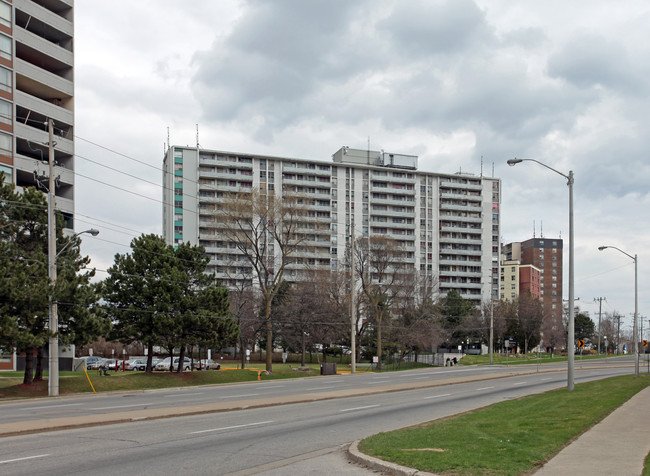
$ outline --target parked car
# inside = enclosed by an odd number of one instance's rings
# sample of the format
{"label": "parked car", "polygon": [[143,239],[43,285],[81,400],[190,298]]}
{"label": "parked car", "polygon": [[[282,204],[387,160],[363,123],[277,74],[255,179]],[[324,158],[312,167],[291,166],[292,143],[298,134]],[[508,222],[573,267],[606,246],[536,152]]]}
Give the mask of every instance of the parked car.
{"label": "parked car", "polygon": [[103,361],[104,359],[97,356],[87,356],[89,357],[85,357],[85,361],[86,369],[89,370],[97,370]]}
{"label": "parked car", "polygon": [[107,359],[104,364],[104,367],[108,370],[116,371],[116,364],[117,366],[117,370],[122,370],[124,360],[116,359]]}
{"label": "parked car", "polygon": [[137,371],[145,371],[147,362],[146,359],[131,359],[126,362],[125,367],[126,370]]}
{"label": "parked car", "polygon": [[214,370],[219,370],[220,368],[220,364],[216,362],[211,359],[202,359],[199,361],[194,361],[193,365],[195,369]]}
{"label": "parked car", "polygon": [[[155,370],[162,371],[170,371],[170,358],[168,357],[161,361],[156,364]],[[191,360],[185,356],[182,368],[185,371],[191,369]],[[175,357],[172,365],[173,369],[177,369],[180,361],[180,357]]]}

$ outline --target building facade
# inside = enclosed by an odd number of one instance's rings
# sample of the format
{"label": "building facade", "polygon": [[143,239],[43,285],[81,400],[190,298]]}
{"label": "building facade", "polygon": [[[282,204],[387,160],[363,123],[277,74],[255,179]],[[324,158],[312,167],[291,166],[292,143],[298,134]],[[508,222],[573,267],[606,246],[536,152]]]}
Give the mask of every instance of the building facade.
{"label": "building facade", "polygon": [[520,260],[511,260],[503,259],[501,263],[500,294],[500,300],[513,301],[518,298],[520,294],[529,293],[534,297],[541,300],[541,270],[532,265],[521,264]]}
{"label": "building facade", "polygon": [[553,322],[559,322],[562,316],[563,308],[562,298],[563,294],[563,240],[559,238],[534,238],[521,242],[509,243],[502,248],[505,259],[518,260],[523,265],[530,265],[540,270],[540,298],[543,304],[545,315],[551,318]]}
{"label": "building facade", "polygon": [[[48,181],[49,137],[48,118],[53,124],[56,186],[54,207],[64,215],[66,229],[73,229],[74,201],[74,48],[73,0],[0,0],[0,172],[4,173],[7,181],[15,184],[20,191],[21,187],[42,185],[40,190],[47,191]],[[0,369],[16,369],[16,356],[12,349],[0,349]]]}
{"label": "building facade", "polygon": [[67,228],[73,228],[74,200],[74,48],[73,0],[0,0],[0,169],[17,187],[38,186],[39,181],[47,187],[49,144],[48,118],[53,122],[56,187],[55,208],[63,213]]}
{"label": "building facade", "polygon": [[498,178],[461,174],[442,174],[417,170],[417,156],[356,149],[344,147],[333,154],[331,161],[266,156],[174,146],[169,148],[164,158],[163,187],[163,234],[170,245],[185,242],[204,245],[211,259],[208,269],[229,286],[251,274],[250,264],[220,232],[215,208],[228,192],[252,192],[299,197],[299,206],[303,208],[304,232],[309,245],[300,250],[284,272],[287,280],[296,280],[304,269],[335,270],[344,265],[353,223],[355,237],[381,236],[396,240],[403,252],[403,260],[418,270],[422,279],[429,280],[442,295],[455,288],[463,297],[478,303],[491,297],[498,299],[501,182]]}

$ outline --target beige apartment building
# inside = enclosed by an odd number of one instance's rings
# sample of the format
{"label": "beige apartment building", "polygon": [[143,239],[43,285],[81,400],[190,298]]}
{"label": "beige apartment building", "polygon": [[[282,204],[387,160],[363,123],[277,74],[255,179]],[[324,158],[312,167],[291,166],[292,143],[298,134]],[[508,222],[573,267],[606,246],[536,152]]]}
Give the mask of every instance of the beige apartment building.
{"label": "beige apartment building", "polygon": [[500,241],[500,215],[501,181],[497,178],[462,173],[454,174],[418,170],[416,156],[342,147],[329,158],[303,159],[174,146],[165,153],[163,171],[163,234],[170,245],[185,242],[204,245],[210,257],[209,271],[228,285],[235,286],[238,280],[251,280],[251,267],[220,231],[215,206],[230,192],[250,193],[254,189],[266,194],[300,196],[309,246],[300,251],[288,266],[284,276],[289,280],[297,280],[304,269],[335,270],[344,265],[353,222],[355,237],[384,236],[396,240],[403,251],[403,260],[419,272],[422,279],[429,280],[442,295],[453,289],[476,303],[498,297]]}

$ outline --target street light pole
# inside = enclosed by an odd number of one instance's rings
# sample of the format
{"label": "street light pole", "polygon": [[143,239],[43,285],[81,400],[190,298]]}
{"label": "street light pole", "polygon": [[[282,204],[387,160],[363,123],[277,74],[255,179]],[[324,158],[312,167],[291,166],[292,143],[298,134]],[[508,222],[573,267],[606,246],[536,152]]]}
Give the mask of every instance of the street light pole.
{"label": "street light pole", "polygon": [[534,159],[523,159],[515,158],[507,161],[508,165],[513,166],[521,162],[526,161],[534,162],[558,174],[567,179],[567,183],[569,190],[569,301],[567,339],[568,364],[567,377],[567,391],[574,391],[574,364],[575,344],[574,339],[575,333],[574,328],[575,324],[574,307],[574,232],[573,193],[574,175],[571,169],[567,175],[541,162]]}
{"label": "street light pole", "polygon": [[[53,125],[52,118],[48,119],[49,139],[49,149],[48,164],[49,172],[48,195],[48,273],[51,285],[54,286],[57,280],[56,259],[56,237],[55,198],[54,155]],[[48,349],[49,356],[48,363],[48,396],[59,396],[59,370],[58,325],[58,308],[57,304],[50,294],[49,299],[49,327],[50,333]]]}
{"label": "street light pole", "polygon": [[633,334],[635,357],[635,376],[639,378],[639,369],[638,326],[638,258],[636,254],[633,256],[626,252],[614,246],[600,246],[597,250],[602,251],[608,248],[614,249],[631,258],[634,262],[634,291],[635,295],[634,300],[634,311]]}

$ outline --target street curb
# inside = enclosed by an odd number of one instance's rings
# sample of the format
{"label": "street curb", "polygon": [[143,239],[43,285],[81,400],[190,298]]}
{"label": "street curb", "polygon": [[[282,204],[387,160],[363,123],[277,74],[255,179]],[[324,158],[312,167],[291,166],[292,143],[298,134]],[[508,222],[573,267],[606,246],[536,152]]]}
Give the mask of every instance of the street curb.
{"label": "street curb", "polygon": [[358,450],[359,439],[350,444],[347,450],[350,459],[356,463],[376,471],[386,472],[392,475],[399,476],[438,476],[434,473],[432,473],[421,471],[385,461],[365,454]]}

